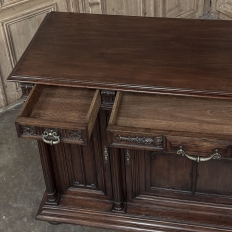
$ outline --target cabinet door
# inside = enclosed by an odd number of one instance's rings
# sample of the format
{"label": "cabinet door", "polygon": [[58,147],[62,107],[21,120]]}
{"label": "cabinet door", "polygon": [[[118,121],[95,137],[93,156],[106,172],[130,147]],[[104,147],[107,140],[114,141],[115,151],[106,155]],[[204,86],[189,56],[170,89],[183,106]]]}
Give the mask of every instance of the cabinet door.
{"label": "cabinet door", "polygon": [[129,201],[134,199],[142,194],[154,196],[159,196],[177,199],[181,199],[197,201],[224,203],[231,204],[232,188],[232,180],[229,175],[232,171],[231,158],[222,158],[215,160],[214,159],[203,162],[199,162],[193,161],[187,158],[173,153],[155,152],[132,150],[124,150],[126,171],[127,199]]}
{"label": "cabinet door", "polygon": [[127,150],[122,149],[126,170],[125,178],[126,182],[127,213],[142,216],[140,215],[158,218],[165,218],[166,220],[183,221],[188,221],[188,223],[201,223],[207,225],[223,226],[232,224],[229,216],[232,211],[231,203],[232,185],[230,175],[232,169],[231,160],[223,158],[216,160],[212,160],[205,162],[197,162],[173,153],[153,152],[142,150]]}

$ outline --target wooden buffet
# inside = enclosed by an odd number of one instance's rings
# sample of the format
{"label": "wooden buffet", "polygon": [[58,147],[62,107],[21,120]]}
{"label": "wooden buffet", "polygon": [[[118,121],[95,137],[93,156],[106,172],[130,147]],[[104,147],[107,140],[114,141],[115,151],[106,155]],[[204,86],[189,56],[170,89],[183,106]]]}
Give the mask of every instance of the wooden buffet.
{"label": "wooden buffet", "polygon": [[37,139],[46,188],[36,219],[43,220],[53,223],[69,223],[128,231],[232,231],[232,58],[232,28],[232,22],[183,19],[173,19],[62,13],[52,12],[47,15],[30,44],[8,79],[20,82],[24,95],[29,95],[16,120],[17,133],[20,138]]}

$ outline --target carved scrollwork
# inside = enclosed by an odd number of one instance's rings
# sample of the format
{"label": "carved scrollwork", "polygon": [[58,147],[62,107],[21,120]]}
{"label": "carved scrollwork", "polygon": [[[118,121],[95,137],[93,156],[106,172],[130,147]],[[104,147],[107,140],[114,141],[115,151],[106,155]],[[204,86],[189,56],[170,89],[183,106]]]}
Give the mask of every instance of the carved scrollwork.
{"label": "carved scrollwork", "polygon": [[115,139],[119,141],[124,141],[129,143],[133,143],[147,145],[153,145],[158,148],[162,148],[163,146],[163,138],[161,137],[148,138],[146,137],[134,137],[128,136],[126,137],[118,135],[114,137],[116,138]]}
{"label": "carved scrollwork", "polygon": [[33,126],[21,126],[22,130],[22,135],[36,135],[35,127]]}

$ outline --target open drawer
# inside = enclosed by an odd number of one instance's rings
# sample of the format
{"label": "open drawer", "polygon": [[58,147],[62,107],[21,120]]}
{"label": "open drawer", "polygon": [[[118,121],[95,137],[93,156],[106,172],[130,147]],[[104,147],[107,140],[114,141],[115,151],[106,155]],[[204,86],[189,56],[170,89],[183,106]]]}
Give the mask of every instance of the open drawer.
{"label": "open drawer", "polygon": [[[188,154],[204,156],[212,155],[218,152],[225,158],[230,158],[231,154],[232,136],[232,101],[225,99],[211,99],[192,97],[174,96],[124,92],[118,92],[115,101],[109,122],[108,129],[108,138],[110,145],[125,148],[133,148],[152,150],[162,150],[166,152],[175,153],[181,149]],[[178,152],[184,155],[184,153]]]}
{"label": "open drawer", "polygon": [[99,90],[95,90],[76,88],[54,86],[36,85],[31,92],[20,112],[16,120],[16,125],[18,136],[23,138],[40,139],[49,144],[56,144],[60,142],[63,142],[79,144],[87,144],[92,132],[92,130],[96,120],[100,106],[100,95]]}

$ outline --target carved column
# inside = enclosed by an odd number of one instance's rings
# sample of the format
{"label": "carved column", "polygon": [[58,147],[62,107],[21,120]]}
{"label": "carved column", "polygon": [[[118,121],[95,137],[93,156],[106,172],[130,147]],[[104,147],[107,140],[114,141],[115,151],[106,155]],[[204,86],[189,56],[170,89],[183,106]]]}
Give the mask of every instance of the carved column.
{"label": "carved column", "polygon": [[113,195],[114,199],[113,208],[112,210],[117,211],[123,211],[124,209],[124,202],[122,188],[122,177],[121,166],[122,168],[121,161],[121,157],[119,153],[119,149],[115,148],[111,148],[110,151],[111,172],[112,178]]}
{"label": "carved column", "polygon": [[50,153],[48,152],[47,145],[42,141],[38,141],[38,145],[40,156],[42,166],[44,177],[46,187],[47,199],[46,204],[58,204],[59,199],[57,191],[55,185],[54,176],[52,170]]}
{"label": "carved column", "polygon": [[22,90],[22,98],[26,99],[32,89],[34,85],[29,83],[20,83],[20,86]]}

